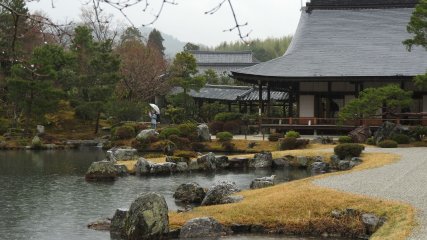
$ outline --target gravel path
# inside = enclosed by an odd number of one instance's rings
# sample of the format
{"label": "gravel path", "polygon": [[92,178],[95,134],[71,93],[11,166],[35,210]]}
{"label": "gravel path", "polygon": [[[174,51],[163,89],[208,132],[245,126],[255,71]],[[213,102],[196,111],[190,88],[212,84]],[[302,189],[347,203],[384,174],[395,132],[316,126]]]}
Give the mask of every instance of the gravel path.
{"label": "gravel path", "polygon": [[372,196],[381,198],[404,201],[408,203],[420,210],[419,217],[420,226],[414,234],[408,239],[415,240],[427,240],[427,148],[412,148],[384,149],[368,148],[367,152],[384,152],[397,154],[401,156],[401,160],[397,163],[385,166],[380,168],[367,170],[336,176],[328,177],[314,182],[321,186],[332,188],[344,191]]}

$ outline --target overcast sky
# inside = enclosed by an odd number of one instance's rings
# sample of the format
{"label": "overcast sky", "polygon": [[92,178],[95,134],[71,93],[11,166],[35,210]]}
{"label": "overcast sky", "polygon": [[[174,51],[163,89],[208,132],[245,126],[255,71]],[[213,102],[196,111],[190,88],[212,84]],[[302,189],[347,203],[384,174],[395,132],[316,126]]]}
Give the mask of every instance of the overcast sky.
{"label": "overcast sky", "polygon": [[[153,26],[161,31],[172,35],[182,41],[187,42],[201,43],[209,46],[213,46],[225,41],[235,41],[239,40],[236,32],[224,32],[222,31],[235,25],[234,24],[231,12],[227,5],[226,5],[214,15],[203,14],[217,5],[220,0],[175,0],[179,5],[167,5],[159,19]],[[245,31],[251,31],[250,38],[252,39],[256,38],[279,37],[288,35],[292,35],[295,31],[299,20],[301,4],[301,0],[233,0],[234,7],[238,15],[237,16],[241,23],[248,22],[248,26],[243,29]],[[42,11],[52,18],[57,21],[62,21],[66,19],[78,21],[81,9],[88,0],[53,0],[54,8],[52,8],[51,0],[42,0],[28,4],[31,11]],[[135,26],[139,27],[143,24],[150,22],[157,10],[161,0],[151,0],[152,4],[148,12],[142,12],[142,6],[136,6],[127,10],[127,14]],[[127,23],[123,16],[118,12],[110,8],[106,7],[106,11],[114,14],[115,19],[123,24]]]}

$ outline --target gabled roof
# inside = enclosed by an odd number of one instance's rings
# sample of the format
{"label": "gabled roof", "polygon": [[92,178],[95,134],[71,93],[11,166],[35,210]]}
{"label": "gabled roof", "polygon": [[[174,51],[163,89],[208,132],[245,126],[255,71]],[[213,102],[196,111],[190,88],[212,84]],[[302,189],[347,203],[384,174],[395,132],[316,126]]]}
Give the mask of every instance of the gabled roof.
{"label": "gabled roof", "polygon": [[197,64],[247,64],[254,65],[252,64],[260,62],[254,58],[252,51],[188,51],[196,58]]}
{"label": "gabled roof", "polygon": [[[191,97],[198,99],[214,100],[223,101],[259,101],[259,96],[258,89],[250,86],[241,86],[219,85],[210,85],[208,84],[202,88],[198,91],[192,90],[188,93]],[[286,92],[274,91],[270,91],[270,100],[282,101],[286,100],[288,95]],[[183,91],[181,88],[174,88],[171,94],[176,94]],[[267,91],[268,90],[264,89],[262,99],[267,100]]]}
{"label": "gabled roof", "polygon": [[[414,8],[362,8],[353,9],[314,10],[310,12],[303,11],[297,31],[288,50],[283,56],[276,59],[232,72],[234,78],[242,80],[273,79],[277,81],[286,80],[290,81],[304,79],[336,78],[343,79],[347,77],[399,77],[406,76],[410,77],[425,73],[427,66],[427,53],[422,47],[416,47],[409,53],[401,42],[411,37],[405,30]],[[355,0],[349,0],[349,2],[358,2]],[[312,4],[318,2],[313,0]],[[338,0],[329,0],[333,2]]]}

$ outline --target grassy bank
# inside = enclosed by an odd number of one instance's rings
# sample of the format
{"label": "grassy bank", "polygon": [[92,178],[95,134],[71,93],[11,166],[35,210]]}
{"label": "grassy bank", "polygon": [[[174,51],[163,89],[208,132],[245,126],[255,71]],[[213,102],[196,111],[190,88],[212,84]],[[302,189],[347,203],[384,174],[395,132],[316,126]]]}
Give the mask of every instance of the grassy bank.
{"label": "grassy bank", "polygon": [[[363,226],[354,218],[336,219],[331,216],[331,210],[351,208],[364,212],[370,212],[382,216],[386,216],[388,220],[384,226],[371,239],[403,239],[409,235],[415,225],[414,210],[411,206],[398,202],[369,198],[363,196],[345,193],[321,187],[315,186],[312,182],[316,179],[330,176],[331,174],[324,175],[291,182],[264,189],[244,191],[238,194],[244,196],[244,201],[234,204],[200,207],[186,213],[170,213],[170,223],[172,228],[178,228],[190,219],[198,217],[209,216],[213,217],[225,225],[238,224],[254,224],[261,225],[273,231],[279,228],[286,229],[286,233],[295,234],[320,234],[324,232],[342,232],[358,234],[363,230]],[[363,153],[364,163],[351,171],[355,171],[382,166],[396,161],[399,157],[389,154]],[[294,151],[287,151],[286,154],[309,155],[313,154],[314,150],[298,150]],[[281,155],[286,152],[274,152]],[[344,173],[331,173],[335,175]]]}

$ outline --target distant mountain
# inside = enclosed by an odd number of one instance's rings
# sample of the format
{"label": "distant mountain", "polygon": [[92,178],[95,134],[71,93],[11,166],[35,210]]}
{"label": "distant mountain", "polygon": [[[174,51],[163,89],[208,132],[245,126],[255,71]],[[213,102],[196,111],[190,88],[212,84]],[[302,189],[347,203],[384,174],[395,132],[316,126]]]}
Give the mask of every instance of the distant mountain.
{"label": "distant mountain", "polygon": [[[161,32],[161,34],[164,39],[163,46],[164,44],[165,50],[165,55],[170,57],[174,57],[176,53],[183,51],[183,47],[185,46],[186,42],[183,42],[171,35]],[[145,27],[140,29],[144,37],[148,38],[149,33],[153,30],[153,28]]]}

